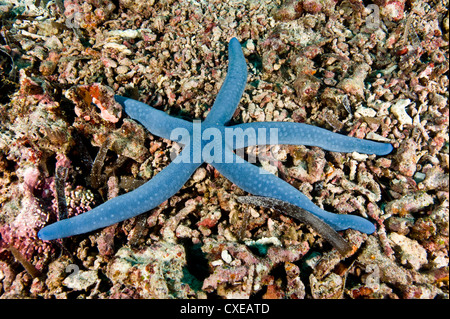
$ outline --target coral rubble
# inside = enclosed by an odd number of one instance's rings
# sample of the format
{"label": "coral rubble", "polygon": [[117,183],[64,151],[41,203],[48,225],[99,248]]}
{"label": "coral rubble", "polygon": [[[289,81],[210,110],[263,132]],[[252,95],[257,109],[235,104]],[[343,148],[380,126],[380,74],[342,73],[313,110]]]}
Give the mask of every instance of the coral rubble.
{"label": "coral rubble", "polygon": [[[370,6],[362,0],[262,0],[212,1],[188,0],[48,1],[15,0],[0,4],[0,298],[338,298],[448,298],[449,175],[448,96],[449,45],[448,0],[377,0]],[[324,209],[370,218],[378,227],[372,236],[349,230],[340,234],[353,248],[346,259],[309,226],[273,210],[239,203],[235,198],[246,194],[209,166],[201,166],[179,192],[154,210],[99,231],[54,242],[43,242],[35,236],[41,227],[60,218],[83,213],[102,202],[140,186],[167,165],[181,146],[149,134],[141,125],[127,117],[112,97],[114,93],[135,98],[167,113],[187,119],[204,119],[226,75],[227,43],[233,35],[240,40],[249,68],[249,83],[232,121],[239,123],[262,121],[292,121],[310,124],[355,137],[393,143],[395,150],[386,157],[328,152],[305,146],[252,147],[245,150],[246,156],[257,156],[262,167],[291,183]]]}

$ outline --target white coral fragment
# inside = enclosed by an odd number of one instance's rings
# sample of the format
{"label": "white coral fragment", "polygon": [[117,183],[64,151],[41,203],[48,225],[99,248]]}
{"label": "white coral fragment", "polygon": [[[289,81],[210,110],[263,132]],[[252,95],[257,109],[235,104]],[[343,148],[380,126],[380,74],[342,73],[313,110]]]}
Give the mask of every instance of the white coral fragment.
{"label": "white coral fragment", "polygon": [[405,111],[406,106],[410,105],[411,101],[408,99],[400,99],[391,107],[391,111],[396,117],[401,125],[407,124],[412,125],[413,121],[411,117],[407,114],[406,109]]}

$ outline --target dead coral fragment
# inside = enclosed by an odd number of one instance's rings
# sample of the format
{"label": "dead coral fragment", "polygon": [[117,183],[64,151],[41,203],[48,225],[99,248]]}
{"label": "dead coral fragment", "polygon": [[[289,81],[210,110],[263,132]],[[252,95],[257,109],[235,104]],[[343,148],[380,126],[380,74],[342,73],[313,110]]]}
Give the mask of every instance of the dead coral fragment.
{"label": "dead coral fragment", "polygon": [[394,249],[398,251],[400,256],[399,255],[401,264],[406,265],[414,269],[418,270],[427,263],[427,252],[417,241],[410,239],[405,236],[398,234],[394,232],[389,235],[389,239],[395,244]]}
{"label": "dead coral fragment", "polygon": [[401,125],[410,125],[414,124],[412,119],[408,114],[405,109],[411,102],[409,99],[399,99],[395,104],[391,106],[390,110],[396,117]]}
{"label": "dead coral fragment", "polygon": [[[204,244],[202,250],[210,261],[210,266],[213,267],[213,273],[204,280],[202,290],[210,292],[216,290],[218,295],[227,298],[249,298],[251,294],[259,291],[266,285],[269,292],[273,289],[278,290],[274,281],[274,276],[269,274],[274,267],[283,263],[292,263],[297,261],[307,253],[309,249],[309,245],[305,242],[298,245],[293,245],[287,248],[271,246],[267,249],[267,254],[264,258],[254,255],[247,245],[231,242],[219,242],[210,238],[205,238]],[[303,284],[299,279],[292,282],[293,296],[304,296]],[[283,294],[279,294],[274,292],[274,293],[266,293],[265,297],[274,298],[282,297]],[[288,269],[285,275],[293,276]],[[258,242],[268,241],[269,238]],[[299,270],[291,269],[294,273]]]}
{"label": "dead coral fragment", "polygon": [[343,90],[347,93],[355,96],[359,98],[364,98],[364,81],[368,74],[371,68],[366,62],[357,66],[352,77],[344,79],[336,86]]}
{"label": "dead coral fragment", "polygon": [[278,21],[289,21],[297,19],[301,16],[303,10],[301,1],[295,0],[290,0],[285,2],[282,6],[275,11],[273,15],[274,19]]}
{"label": "dead coral fragment", "polygon": [[397,163],[399,172],[404,175],[409,177],[413,176],[416,171],[417,167],[418,158],[416,152],[419,146],[413,139],[409,139],[402,142],[395,156]]}
{"label": "dead coral fragment", "polygon": [[44,76],[48,76],[53,74],[56,69],[58,62],[60,58],[60,54],[54,51],[51,51],[47,59],[41,63],[39,70]]}
{"label": "dead coral fragment", "polygon": [[[99,280],[96,270],[90,270],[86,271],[82,270],[76,271],[78,272],[73,273],[65,278],[62,284],[67,287],[71,289],[79,291],[84,290],[88,290],[88,288],[96,284]],[[68,269],[66,266],[66,273]]]}
{"label": "dead coral fragment", "polygon": [[311,287],[311,292],[314,299],[337,299],[341,298],[343,292],[343,288],[344,282],[342,277],[333,273],[319,281],[312,273],[309,278]]}
{"label": "dead coral fragment", "polygon": [[378,268],[380,273],[379,272],[380,280],[383,282],[389,283],[398,286],[405,286],[411,283],[411,278],[409,274],[405,269],[398,265],[384,254],[377,239],[373,236],[369,236],[367,240],[366,245],[362,252],[358,257],[357,261],[366,267],[370,267],[373,269]]}
{"label": "dead coral fragment", "polygon": [[405,4],[406,0],[375,0],[374,3],[381,7],[381,8],[380,12],[382,16],[387,18],[393,21],[398,21],[404,18],[404,12]]}
{"label": "dead coral fragment", "polygon": [[425,172],[426,176],[424,180],[418,185],[419,189],[424,190],[433,190],[435,189],[444,191],[449,189],[449,174],[444,172],[440,167],[426,167],[423,171]]}
{"label": "dead coral fragment", "polygon": [[135,297],[144,298],[185,298],[192,296],[193,292],[190,287],[182,282],[184,275],[183,268],[186,264],[186,257],[184,248],[180,245],[163,242],[159,242],[149,246],[145,246],[138,251],[123,246],[117,253],[113,262],[108,265],[107,275],[113,283],[114,287],[110,290],[114,293],[121,294],[128,290],[134,290]]}
{"label": "dead coral fragment", "polygon": [[237,199],[242,203],[252,204],[275,209],[290,216],[299,220],[304,223],[308,224],[310,226],[329,242],[344,256],[348,254],[352,251],[352,247],[333,229],[319,218],[301,208],[277,199],[258,196],[242,196]]}
{"label": "dead coral fragment", "polygon": [[281,7],[276,10],[273,14],[274,19],[280,21],[290,21],[298,19],[302,15],[303,11],[311,14],[317,14],[321,12],[329,14],[333,11],[337,1],[333,0],[287,0]]}
{"label": "dead coral fragment", "polygon": [[416,193],[404,196],[398,200],[394,200],[388,203],[385,208],[386,213],[391,214],[397,214],[401,216],[404,216],[409,213],[414,213],[419,211],[430,205],[434,202],[432,196],[424,192],[416,192]]}
{"label": "dead coral fragment", "polygon": [[150,18],[153,11],[154,10],[153,6],[155,1],[153,0],[146,1],[126,0],[119,0],[119,4],[125,8],[130,10],[138,14],[144,18]]}
{"label": "dead coral fragment", "polygon": [[111,134],[111,138],[112,142],[110,148],[112,150],[118,154],[132,159],[140,163],[144,162],[148,157],[149,153],[144,143],[145,141],[146,133],[142,126],[136,122],[128,119],[124,119],[121,127],[116,130]]}
{"label": "dead coral fragment", "polygon": [[118,122],[122,113],[122,106],[114,100],[114,91],[109,87],[96,83],[89,85],[74,86],[65,93],[66,97],[75,103],[75,112],[78,116],[83,118],[88,122],[94,115],[91,105],[92,102],[94,104],[99,108],[101,112],[100,116],[106,121],[114,123]]}
{"label": "dead coral fragment", "polygon": [[85,1],[77,0],[65,0],[64,3],[64,7],[65,9],[64,14],[66,18],[66,25],[75,29],[80,28],[92,30],[102,23],[108,19],[110,15],[116,7],[112,2],[103,0],[89,0]]}
{"label": "dead coral fragment", "polygon": [[313,150],[310,150],[303,146],[299,146],[295,148],[294,155],[294,167],[288,169],[288,174],[292,177],[308,183],[313,184],[324,179],[325,174],[324,169],[326,165],[325,153],[322,149],[318,148],[313,148]]}
{"label": "dead coral fragment", "polygon": [[317,94],[320,88],[320,81],[315,77],[311,75],[304,74],[300,74],[297,78],[293,84],[295,90],[298,98],[302,101],[308,101],[314,98]]}

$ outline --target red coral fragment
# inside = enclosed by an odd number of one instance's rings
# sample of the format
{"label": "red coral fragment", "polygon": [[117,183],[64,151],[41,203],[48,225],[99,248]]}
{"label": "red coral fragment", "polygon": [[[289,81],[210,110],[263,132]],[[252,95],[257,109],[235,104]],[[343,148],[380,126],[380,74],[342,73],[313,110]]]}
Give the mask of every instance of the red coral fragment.
{"label": "red coral fragment", "polygon": [[92,112],[91,102],[99,108],[101,112],[100,116],[106,121],[113,123],[118,122],[122,114],[122,106],[114,100],[114,91],[108,87],[95,82],[94,84],[88,85],[75,86],[69,89],[66,93],[66,97],[73,101],[76,105],[75,110],[76,115],[83,118],[87,121],[90,121],[93,115]]}

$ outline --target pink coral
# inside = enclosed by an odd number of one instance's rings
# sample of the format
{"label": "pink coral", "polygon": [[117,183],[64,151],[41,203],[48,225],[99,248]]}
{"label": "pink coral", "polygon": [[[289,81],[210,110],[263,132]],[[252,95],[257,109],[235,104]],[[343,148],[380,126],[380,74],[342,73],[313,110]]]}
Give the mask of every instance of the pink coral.
{"label": "pink coral", "polygon": [[24,195],[19,204],[19,212],[9,223],[0,225],[1,245],[3,249],[13,245],[29,262],[37,254],[42,254],[44,258],[39,259],[35,267],[41,270],[47,257],[48,258],[53,250],[51,244],[40,241],[37,237],[37,232],[47,223],[48,214],[42,209],[43,205],[34,194],[39,192],[39,198],[46,198],[46,192],[45,181],[39,173],[39,170],[35,167],[29,167],[22,172],[24,182],[18,186],[24,191]]}

